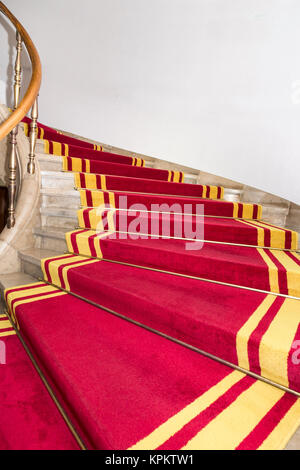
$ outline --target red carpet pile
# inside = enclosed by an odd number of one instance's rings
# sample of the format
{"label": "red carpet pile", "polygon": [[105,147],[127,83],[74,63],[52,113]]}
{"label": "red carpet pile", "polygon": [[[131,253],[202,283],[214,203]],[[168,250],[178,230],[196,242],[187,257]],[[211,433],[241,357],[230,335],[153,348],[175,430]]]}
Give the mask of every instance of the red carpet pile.
{"label": "red carpet pile", "polygon": [[[183,172],[147,168],[143,159],[104,152],[100,146],[67,136],[39,123],[38,136],[44,140],[45,153],[62,156],[63,171],[73,172],[75,185],[80,194],[82,208],[78,212],[78,228],[66,234],[68,252],[42,261],[44,280],[36,284],[8,289],[5,294],[9,316],[20,336],[28,347],[84,446],[89,449],[282,449],[300,424],[300,400],[291,391],[300,393],[299,354],[300,334],[300,262],[297,233],[262,221],[262,206],[224,201],[223,187],[185,184]],[[70,433],[40,381],[8,320],[4,317],[4,339],[14,358],[7,369],[0,366],[0,373],[5,375],[5,387],[0,386],[1,408],[6,408],[4,425],[0,424],[0,448],[78,448],[78,444]],[[13,395],[21,398],[22,406],[5,406]],[[25,425],[32,429],[32,443],[23,432]],[[38,418],[49,415],[50,424],[46,428]],[[28,136],[29,120],[24,120],[25,132]],[[210,357],[189,348],[196,347]]]}

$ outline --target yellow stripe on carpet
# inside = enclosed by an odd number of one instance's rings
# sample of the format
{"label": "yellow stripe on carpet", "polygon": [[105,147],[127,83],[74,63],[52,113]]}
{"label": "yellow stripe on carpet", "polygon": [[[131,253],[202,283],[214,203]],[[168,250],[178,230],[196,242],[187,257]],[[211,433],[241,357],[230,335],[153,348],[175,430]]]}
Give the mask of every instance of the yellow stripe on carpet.
{"label": "yellow stripe on carpet", "polygon": [[173,181],[175,182],[179,182],[180,180],[180,172],[178,171],[174,171],[174,176]]}
{"label": "yellow stripe on carpet", "polygon": [[9,320],[2,320],[4,321],[0,321],[0,330],[6,329],[11,327],[11,324]]}
{"label": "yellow stripe on carpet", "polygon": [[289,387],[288,373],[288,358],[291,347],[300,323],[300,300],[290,299],[286,299],[264,335],[261,340],[259,348],[259,358],[261,370],[261,375],[270,379],[287,387]]}
{"label": "yellow stripe on carpet", "polygon": [[238,216],[238,214],[239,204],[235,202],[233,202],[233,218],[237,218]]}
{"label": "yellow stripe on carpet", "polygon": [[248,342],[251,335],[254,330],[255,330],[259,323],[268,311],[276,299],[276,296],[268,295],[256,310],[239,330],[236,336],[236,346],[238,361],[238,365],[243,368],[248,370],[250,369],[248,353]]}
{"label": "yellow stripe on carpet", "polygon": [[[68,232],[64,235],[66,235],[67,246],[70,253],[74,253],[74,252],[71,240],[71,235],[73,234],[80,233],[81,236],[76,237],[76,240],[79,252],[80,255],[91,256],[91,251],[89,243],[89,238],[97,233],[93,230],[88,230],[81,234],[81,230],[76,231]],[[100,259],[103,257],[101,249],[101,238],[107,237],[113,233],[115,233],[111,231],[105,231],[105,232],[97,234],[97,237],[94,237],[94,245],[96,252],[96,256]]]}
{"label": "yellow stripe on carpet", "polygon": [[50,145],[49,140],[44,140],[44,153],[49,154],[50,148],[49,149]]}
{"label": "yellow stripe on carpet", "polygon": [[53,142],[53,155],[58,156],[62,156],[62,144],[58,142]]}
{"label": "yellow stripe on carpet", "polygon": [[[20,290],[10,292],[7,297],[7,305],[10,312],[11,310],[11,304],[13,300],[23,297],[33,296],[38,294],[40,293],[49,292],[54,289],[53,288],[52,286],[42,286],[44,285],[40,283],[37,285],[33,285],[31,289],[22,290],[22,287],[28,287],[28,285],[22,286],[16,286],[15,289],[19,289]],[[6,290],[5,291],[5,292],[10,290],[15,288],[10,288]]]}
{"label": "yellow stripe on carpet", "polygon": [[271,247],[275,247],[283,249],[285,248],[286,233],[285,230],[280,227],[272,226],[271,226],[260,221],[253,221],[253,224],[263,228],[271,230],[270,231],[270,241]]}
{"label": "yellow stripe on carpet", "polygon": [[96,206],[103,206],[105,204],[104,197],[104,193],[102,192],[93,192],[92,195],[92,203],[93,207]]}
{"label": "yellow stripe on carpet", "polygon": [[[28,299],[24,299],[16,302],[15,303],[13,307],[13,312],[11,312],[11,316],[18,330],[20,330],[20,329],[16,316],[15,312],[17,307],[20,305],[24,305],[24,304],[36,302],[36,301],[48,299],[56,297],[63,295],[67,295],[67,293],[65,292],[52,292],[52,293],[44,295],[37,297],[32,297]],[[48,286],[52,287],[53,290],[53,286]]]}
{"label": "yellow stripe on carpet", "polygon": [[[68,271],[73,268],[77,268],[77,267],[86,265],[87,264],[92,264],[98,261],[94,259],[87,259],[86,257],[78,256],[74,256],[65,259],[55,260],[49,263],[48,268],[50,273],[51,279],[53,284],[62,288],[62,284],[60,274],[64,281],[66,290],[70,291],[70,287],[68,279]],[[45,280],[48,281],[47,276],[45,276]],[[59,275],[59,270],[61,271]]]}
{"label": "yellow stripe on carpet", "polygon": [[284,449],[287,444],[289,440],[291,435],[295,432],[300,425],[300,398],[295,403],[281,420],[275,428],[269,435],[261,445],[258,450],[272,450],[276,449],[280,450]]}
{"label": "yellow stripe on carpet", "polygon": [[240,219],[239,222],[249,226],[256,229],[257,231],[257,246],[261,246],[261,247],[265,246],[265,233],[263,228],[258,226],[255,226],[251,223]]}
{"label": "yellow stripe on carpet", "polygon": [[288,294],[294,296],[300,296],[300,266],[292,259],[290,257],[286,252],[277,250],[270,250],[274,256],[283,266],[287,272]]}
{"label": "yellow stripe on carpet", "polygon": [[[52,257],[49,257],[41,259],[41,267],[43,274],[44,279],[46,279],[45,265],[46,261],[53,259],[53,255]],[[55,256],[55,258],[66,258],[67,255],[66,254],[62,254],[64,255]],[[70,258],[73,255],[69,255]]]}
{"label": "yellow stripe on carpet", "polygon": [[131,447],[129,450],[142,450],[155,449],[160,446],[176,433],[180,430],[200,413],[206,409],[233,386],[243,378],[245,375],[238,371],[234,371],[227,376],[214,386],[207,391],[206,392],[158,427],[150,434]]}
{"label": "yellow stripe on carpet", "polygon": [[272,261],[268,255],[264,250],[264,249],[257,248],[258,253],[259,253],[267,265],[268,267],[270,288],[271,292],[278,293],[280,292],[279,285],[279,280],[278,269],[274,262]]}
{"label": "yellow stripe on carpet", "polygon": [[235,401],[224,410],[183,447],[182,450],[231,450],[236,448],[249,434],[259,423],[284,394],[284,392],[274,387],[268,385],[260,381],[257,381],[245,391],[239,395]]}
{"label": "yellow stripe on carpet", "polygon": [[11,330],[11,331],[4,332],[0,332],[0,337],[3,337],[1,338],[11,336],[16,334],[15,330]]}

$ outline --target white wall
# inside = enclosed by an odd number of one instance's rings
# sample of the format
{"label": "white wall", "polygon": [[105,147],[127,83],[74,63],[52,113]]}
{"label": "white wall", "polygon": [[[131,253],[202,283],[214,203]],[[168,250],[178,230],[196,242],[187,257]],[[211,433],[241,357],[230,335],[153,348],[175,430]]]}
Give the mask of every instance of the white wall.
{"label": "white wall", "polygon": [[[40,121],[111,144],[187,165],[246,183],[300,203],[299,177],[300,169],[300,0],[87,0],[83,2],[76,0],[9,0],[9,7],[27,28],[39,49],[43,64],[43,83],[40,96]],[[0,77],[5,77],[7,66],[6,45],[1,34]]]}

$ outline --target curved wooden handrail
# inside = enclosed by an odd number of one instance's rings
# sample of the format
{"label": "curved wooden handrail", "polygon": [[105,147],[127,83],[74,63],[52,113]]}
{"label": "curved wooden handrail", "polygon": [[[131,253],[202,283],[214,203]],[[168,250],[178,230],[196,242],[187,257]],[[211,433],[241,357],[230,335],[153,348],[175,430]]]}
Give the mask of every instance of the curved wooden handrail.
{"label": "curved wooden handrail", "polygon": [[33,43],[28,33],[22,25],[4,4],[0,0],[0,10],[13,24],[18,32],[19,32],[25,45],[31,61],[32,67],[32,74],[30,83],[26,92],[22,100],[17,107],[7,119],[7,120],[0,124],[0,141],[22,120],[34,103],[38,95],[40,87],[42,74],[40,58],[36,48]]}

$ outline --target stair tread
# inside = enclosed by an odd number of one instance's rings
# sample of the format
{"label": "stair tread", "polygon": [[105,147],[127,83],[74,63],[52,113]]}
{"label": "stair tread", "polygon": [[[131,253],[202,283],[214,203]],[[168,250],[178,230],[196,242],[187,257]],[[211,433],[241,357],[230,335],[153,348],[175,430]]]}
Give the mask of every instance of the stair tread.
{"label": "stair tread", "polygon": [[297,249],[298,241],[298,233],[262,221],[258,221],[217,217],[205,217],[182,214],[173,214],[165,215],[155,212],[116,210],[111,211],[112,218],[107,218],[107,211],[100,211],[97,209],[83,209],[78,212],[80,227],[95,230],[100,226],[104,226],[106,230],[112,230],[133,233],[137,236],[141,234],[152,236],[178,237],[182,238],[204,240],[219,242],[285,249]]}
{"label": "stair tread", "polygon": [[0,277],[0,287],[2,291],[8,288],[20,285],[24,285],[33,283],[37,282],[35,278],[25,273],[21,272],[14,272],[16,273],[1,274]]}
{"label": "stair tread", "polygon": [[62,227],[50,226],[48,227],[35,227],[34,231],[35,235],[53,238],[64,239],[65,239],[66,228]]}
{"label": "stair tread", "polygon": [[[46,389],[19,340],[12,330],[6,329],[8,336],[1,334],[1,347],[5,346],[6,354],[5,365],[0,365],[0,380],[1,384],[0,393],[1,412],[0,429],[0,450],[78,450],[79,447]],[[7,321],[7,317],[2,317],[0,321]]]}
{"label": "stair tread", "polygon": [[[284,399],[292,413],[294,424],[299,420],[295,406],[296,398],[223,365],[112,315],[67,294],[60,294],[54,290],[52,297],[45,300],[38,298],[30,304],[19,305],[15,312],[22,334],[30,343],[35,355],[57,390],[63,390],[61,396],[73,422],[77,425],[89,448],[105,449],[152,448],[180,449],[190,442],[190,448],[207,448],[207,438],[211,435],[210,426],[215,426],[215,419],[222,428],[222,432],[213,432],[214,438],[209,440],[209,447],[223,449],[226,441],[227,448],[251,448],[252,440],[262,435],[256,433],[256,426],[268,412],[268,430],[265,437],[276,428],[281,418],[274,405]],[[236,433],[232,433],[228,423],[232,422],[237,415]],[[279,446],[279,435],[272,446]],[[236,410],[236,414],[230,412],[232,405]],[[229,419],[222,420],[225,412]],[[245,424],[241,426],[241,415]],[[288,430],[284,438],[290,437]]]}
{"label": "stair tread", "polygon": [[[71,257],[67,255],[57,260],[47,260],[44,265],[47,280],[104,307],[108,308],[214,355],[261,375],[261,367],[265,377],[300,392],[300,378],[297,366],[290,355],[295,340],[300,340],[299,318],[300,308],[300,299],[293,299],[217,284],[195,279],[184,278],[165,273],[144,270],[140,268],[102,261],[87,260],[80,257]],[[274,321],[274,334],[281,334],[285,330],[288,340],[281,344],[271,340],[272,336],[268,337],[268,328],[272,326]],[[251,327],[259,312],[264,315],[265,331],[258,320],[256,326],[263,329],[253,337]],[[62,266],[70,266],[65,275],[62,272]],[[275,363],[269,360],[269,356],[278,358]],[[256,354],[265,347],[265,353]],[[244,328],[248,322],[249,329]],[[251,344],[247,346],[251,336]],[[266,336],[261,335],[266,331]]]}
{"label": "stair tread", "polygon": [[[171,195],[184,197],[185,196],[200,198],[201,197],[208,197],[218,199],[222,198],[223,187],[217,186],[208,186],[196,184],[181,183],[177,182],[151,179],[147,178],[133,177],[116,174],[108,174],[103,171],[102,173],[96,172],[86,172],[77,170],[78,173],[75,174],[75,181],[78,188],[90,189],[121,190],[155,194],[158,195]],[[207,195],[208,191],[210,191],[211,195]]]}
{"label": "stair tread", "polygon": [[[247,287],[293,295],[300,296],[300,256],[296,254],[289,255],[279,250],[258,249],[254,247],[241,247],[233,245],[226,245],[204,242],[199,250],[186,250],[186,240],[164,239],[141,239],[135,240],[131,238],[124,239],[121,233],[110,237],[108,233],[98,238],[99,248],[96,240],[92,240],[95,232],[88,230],[79,230],[66,234],[69,251],[78,254],[97,257],[159,269],[238,285]],[[278,276],[278,283],[274,282],[274,276]],[[91,243],[86,243],[86,238],[90,238]]]}
{"label": "stair tread", "polygon": [[21,251],[19,253],[20,258],[23,260],[29,261],[39,266],[40,266],[40,263],[41,259],[52,257],[56,256],[59,252],[52,250],[36,248],[32,248],[32,249]]}

